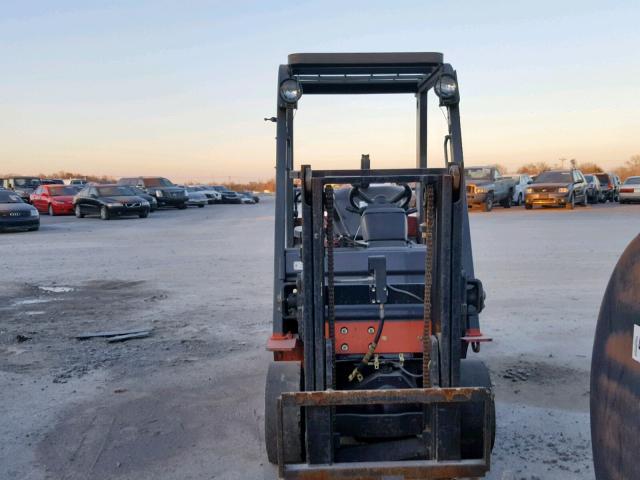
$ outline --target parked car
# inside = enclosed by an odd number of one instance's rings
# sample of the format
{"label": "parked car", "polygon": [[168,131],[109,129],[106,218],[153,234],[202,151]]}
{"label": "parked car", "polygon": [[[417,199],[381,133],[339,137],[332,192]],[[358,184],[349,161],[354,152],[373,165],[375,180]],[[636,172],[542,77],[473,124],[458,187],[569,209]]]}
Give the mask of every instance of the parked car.
{"label": "parked car", "polygon": [[128,178],[121,178],[118,182],[119,185],[125,185],[137,187],[141,189],[146,193],[155,197],[159,207],[164,206],[172,206],[181,209],[185,209],[188,198],[186,191],[182,188],[174,184],[169,180],[163,177],[132,177]]}
{"label": "parked car", "polygon": [[519,174],[515,175],[509,175],[504,178],[509,178],[515,182],[513,196],[512,201],[514,205],[519,206],[523,205],[526,195],[526,190],[527,186],[533,182],[530,176],[526,174]]}
{"label": "parked car", "polygon": [[242,203],[241,195],[234,191],[230,190],[224,186],[219,185],[217,186],[212,186],[212,188],[220,193],[222,197],[222,203],[229,203],[238,204]]}
{"label": "parked car", "polygon": [[197,187],[188,186],[190,187],[184,187],[187,193],[188,197],[187,205],[192,206],[196,206],[202,208],[209,203],[208,197]]}
{"label": "parked car", "polygon": [[249,191],[242,191],[244,192],[239,192],[241,195],[252,198],[254,201],[254,203],[259,203],[260,201],[260,197],[253,192]]}
{"label": "parked car", "polygon": [[3,181],[3,185],[6,189],[15,191],[20,196],[24,202],[28,203],[31,194],[40,184],[40,179],[36,177],[21,176],[19,177],[15,177],[5,178]]}
{"label": "parked car", "polygon": [[619,193],[619,200],[620,204],[636,202],[640,202],[640,176],[633,176],[627,178],[620,188]]}
{"label": "parked car", "polygon": [[240,195],[241,199],[241,203],[244,204],[254,204],[256,203],[254,199],[250,196],[242,195],[242,194]]}
{"label": "parked car", "polygon": [[474,205],[481,205],[484,211],[488,212],[492,210],[493,206],[498,203],[507,209],[511,207],[515,189],[515,182],[510,178],[502,176],[496,167],[488,166],[486,167],[475,167],[465,168],[465,175],[467,194],[467,202],[470,207]]}
{"label": "parked car", "polygon": [[46,178],[41,178],[40,180],[40,184],[43,185],[65,185],[64,180],[60,179]]}
{"label": "parked car", "polygon": [[68,184],[72,185],[76,185],[83,186],[87,184],[88,183],[86,179],[79,179],[75,178],[73,179],[69,179]]}
{"label": "parked car", "polygon": [[74,210],[77,218],[82,218],[86,215],[99,215],[104,220],[108,220],[116,216],[138,216],[141,218],[146,218],[150,210],[150,203],[136,195],[134,191],[127,186],[123,185],[88,185],[77,194],[74,198]]}
{"label": "parked car", "polygon": [[588,199],[590,203],[600,203],[604,202],[604,198],[601,185],[598,176],[594,174],[588,174],[584,176],[587,183],[587,193]]}
{"label": "parked car", "polygon": [[47,213],[52,216],[57,215],[65,215],[74,213],[73,197],[82,189],[78,186],[51,184],[45,184],[39,186],[30,196],[30,203],[41,213]]}
{"label": "parked car", "polygon": [[40,225],[40,217],[36,208],[24,202],[19,194],[13,191],[2,189],[0,192],[0,231],[19,230],[25,230],[34,231],[39,229]]}
{"label": "parked car", "polygon": [[601,184],[602,193],[605,201],[618,201],[619,195],[619,191],[620,183],[619,179],[616,175],[608,173],[594,173],[598,178]]}
{"label": "parked car", "polygon": [[156,200],[154,196],[148,194],[143,190],[137,187],[131,187],[130,185],[131,190],[138,196],[144,199],[149,202],[150,206],[150,212],[153,212],[157,210],[158,206],[157,200]]}
{"label": "parked car", "polygon": [[199,190],[207,196],[209,204],[222,203],[222,194],[218,191],[209,186],[204,185],[200,185],[195,187],[199,189]]}
{"label": "parked car", "polygon": [[573,169],[569,170],[555,170],[545,171],[539,174],[533,182],[527,189],[525,208],[530,210],[535,206],[557,206],[573,209],[577,203],[586,207],[588,202],[587,189],[587,183],[583,175],[579,170]]}

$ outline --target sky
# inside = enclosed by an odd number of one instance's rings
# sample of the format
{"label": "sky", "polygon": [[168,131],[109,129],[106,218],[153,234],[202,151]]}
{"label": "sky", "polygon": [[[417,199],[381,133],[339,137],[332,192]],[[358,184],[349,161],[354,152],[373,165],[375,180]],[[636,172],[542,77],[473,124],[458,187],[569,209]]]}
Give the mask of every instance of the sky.
{"label": "sky", "polygon": [[[439,51],[457,69],[460,85],[463,141],[466,165],[498,163],[514,169],[523,163],[571,158],[608,167],[619,165],[640,151],[640,1],[589,1],[486,2],[468,1],[264,2],[226,1],[18,1],[0,0],[0,173],[32,174],[62,170],[111,175],[162,175],[179,181],[248,180],[272,178],[275,160],[275,124],[263,121],[263,117],[275,115],[277,68],[293,52]],[[369,153],[374,167],[412,166],[415,162],[415,100],[411,95],[339,96],[302,96],[296,116],[295,162],[320,168],[357,167],[361,153]],[[429,153],[434,166],[440,163],[445,120],[435,104],[430,109]]]}

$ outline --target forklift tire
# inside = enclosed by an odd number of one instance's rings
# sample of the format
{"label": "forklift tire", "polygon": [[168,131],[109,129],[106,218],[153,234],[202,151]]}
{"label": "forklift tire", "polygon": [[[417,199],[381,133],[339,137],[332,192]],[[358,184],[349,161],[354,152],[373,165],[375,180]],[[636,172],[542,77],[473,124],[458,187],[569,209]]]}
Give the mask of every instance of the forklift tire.
{"label": "forklift tire", "polygon": [[[478,459],[483,457],[483,435],[484,411],[482,403],[465,403],[461,409],[461,453],[462,459]],[[492,387],[489,370],[483,362],[475,360],[462,360],[460,370],[460,387],[484,387],[492,391]],[[495,438],[496,425],[495,404],[492,397],[490,406],[491,414],[489,426],[491,430],[491,449],[493,449]]]}
{"label": "forklift tire", "polygon": [[[265,443],[268,460],[273,464],[278,464],[277,449],[278,413],[277,409],[278,399],[283,392],[296,392],[301,391],[302,381],[301,363],[293,361],[287,362],[272,362],[268,368],[265,393]],[[284,430],[283,434],[285,455],[284,460],[286,464],[303,462],[303,442],[302,413],[300,407],[290,410],[284,410],[283,415]]]}

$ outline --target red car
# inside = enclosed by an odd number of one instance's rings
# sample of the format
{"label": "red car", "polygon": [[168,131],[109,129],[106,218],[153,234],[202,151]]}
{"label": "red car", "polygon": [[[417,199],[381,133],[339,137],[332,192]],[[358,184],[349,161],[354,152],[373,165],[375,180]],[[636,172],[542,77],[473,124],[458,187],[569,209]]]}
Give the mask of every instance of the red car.
{"label": "red car", "polygon": [[81,190],[78,186],[68,185],[50,184],[52,185],[40,185],[30,196],[30,202],[39,212],[51,215],[69,215],[74,213],[73,197]]}

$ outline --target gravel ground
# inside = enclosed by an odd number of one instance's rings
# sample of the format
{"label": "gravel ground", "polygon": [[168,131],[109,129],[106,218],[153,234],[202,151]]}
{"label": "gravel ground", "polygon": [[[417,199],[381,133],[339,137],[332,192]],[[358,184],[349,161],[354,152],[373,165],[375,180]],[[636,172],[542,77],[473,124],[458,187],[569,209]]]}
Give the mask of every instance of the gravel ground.
{"label": "gravel ground", "polygon": [[[0,293],[0,471],[1,479],[274,479],[274,470],[266,461],[262,437],[263,381],[270,356],[263,348],[270,330],[273,198],[252,206],[216,205],[201,209],[159,211],[147,219],[98,220],[43,216],[40,232],[0,235],[2,286]],[[490,480],[592,479],[588,410],[589,368],[593,332],[603,291],[619,254],[638,231],[640,207],[606,205],[572,211],[511,209],[470,215],[477,272],[488,292],[487,307],[482,316],[484,332],[496,339],[479,353],[492,369],[498,404],[498,430]],[[152,337],[112,345],[103,339],[79,341],[72,337],[81,332],[134,327],[153,328]]]}

